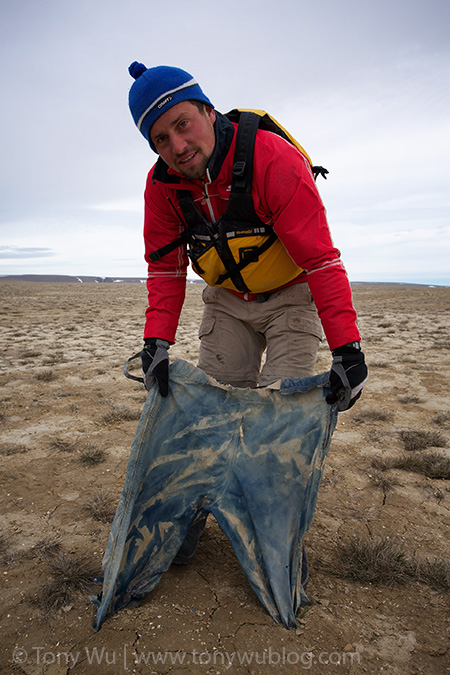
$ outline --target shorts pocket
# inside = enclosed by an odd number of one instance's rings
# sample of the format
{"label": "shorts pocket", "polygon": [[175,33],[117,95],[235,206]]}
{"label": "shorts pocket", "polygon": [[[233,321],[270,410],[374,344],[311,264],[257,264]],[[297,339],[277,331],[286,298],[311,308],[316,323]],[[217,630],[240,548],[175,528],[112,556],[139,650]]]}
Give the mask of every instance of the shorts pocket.
{"label": "shorts pocket", "polygon": [[206,336],[211,334],[214,328],[216,320],[215,316],[209,315],[204,315],[198,330],[198,335],[200,339]]}
{"label": "shorts pocket", "polygon": [[[306,333],[312,335],[321,340],[323,340],[323,333],[320,320],[316,314],[312,311],[308,312],[302,311],[297,311],[288,311],[287,318],[288,327],[291,332],[298,333]],[[308,316],[308,314],[314,314],[312,316]]]}

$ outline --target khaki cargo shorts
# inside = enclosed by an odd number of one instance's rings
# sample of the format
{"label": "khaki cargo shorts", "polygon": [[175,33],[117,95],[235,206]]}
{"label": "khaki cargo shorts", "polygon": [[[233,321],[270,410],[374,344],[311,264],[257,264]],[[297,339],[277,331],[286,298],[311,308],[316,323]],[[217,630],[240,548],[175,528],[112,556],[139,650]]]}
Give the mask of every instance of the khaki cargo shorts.
{"label": "khaki cargo shorts", "polygon": [[320,321],[307,283],[299,283],[271,294],[266,302],[247,301],[222,288],[206,286],[203,292],[204,310],[203,318],[199,329],[200,349],[198,367],[220,382],[239,387],[267,386],[284,377],[303,377],[313,375],[319,345],[323,335]]}

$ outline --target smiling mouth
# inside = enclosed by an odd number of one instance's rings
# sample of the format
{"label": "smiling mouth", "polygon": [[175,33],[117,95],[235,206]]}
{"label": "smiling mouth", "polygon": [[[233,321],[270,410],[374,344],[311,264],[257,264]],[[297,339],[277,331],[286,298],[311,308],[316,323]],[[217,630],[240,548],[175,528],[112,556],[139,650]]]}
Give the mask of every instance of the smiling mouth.
{"label": "smiling mouth", "polygon": [[179,160],[179,164],[186,164],[188,163],[196,156],[197,152],[193,152],[186,156],[182,159]]}

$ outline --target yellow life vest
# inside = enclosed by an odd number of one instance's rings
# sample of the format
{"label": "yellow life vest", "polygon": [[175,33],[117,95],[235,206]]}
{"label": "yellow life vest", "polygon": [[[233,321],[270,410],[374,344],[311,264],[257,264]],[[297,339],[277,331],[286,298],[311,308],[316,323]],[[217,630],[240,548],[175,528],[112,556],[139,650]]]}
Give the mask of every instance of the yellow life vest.
{"label": "yellow life vest", "polygon": [[226,210],[216,222],[210,223],[196,207],[189,191],[177,190],[177,196],[187,229],[181,237],[150,255],[150,260],[156,260],[182,243],[188,243],[191,262],[194,270],[211,286],[219,286],[243,293],[262,294],[284,285],[296,278],[304,270],[296,265],[275,233],[272,226],[264,223],[255,213],[251,195],[254,145],[257,129],[261,128],[277,133],[297,147],[311,164],[310,158],[300,144],[271,116],[260,110],[234,110],[226,115],[232,122],[238,122],[238,126],[233,164],[231,192]]}

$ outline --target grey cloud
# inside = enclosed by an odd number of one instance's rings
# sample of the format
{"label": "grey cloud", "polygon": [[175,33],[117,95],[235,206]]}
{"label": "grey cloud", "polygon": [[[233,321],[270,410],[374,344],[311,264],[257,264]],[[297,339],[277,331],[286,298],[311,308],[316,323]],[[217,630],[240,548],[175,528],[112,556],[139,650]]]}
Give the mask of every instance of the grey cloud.
{"label": "grey cloud", "polygon": [[51,249],[39,247],[24,247],[4,246],[0,246],[0,258],[3,259],[31,258],[50,257],[54,256],[56,252]]}

